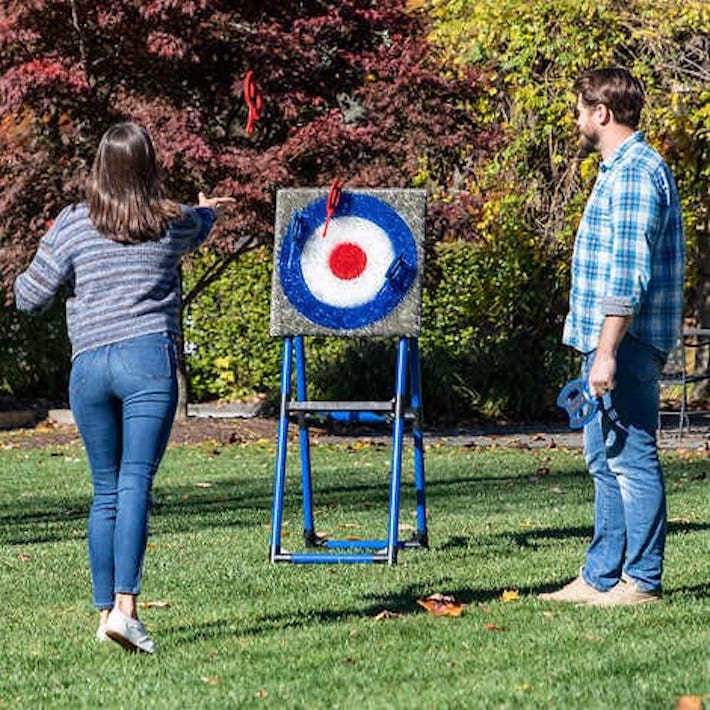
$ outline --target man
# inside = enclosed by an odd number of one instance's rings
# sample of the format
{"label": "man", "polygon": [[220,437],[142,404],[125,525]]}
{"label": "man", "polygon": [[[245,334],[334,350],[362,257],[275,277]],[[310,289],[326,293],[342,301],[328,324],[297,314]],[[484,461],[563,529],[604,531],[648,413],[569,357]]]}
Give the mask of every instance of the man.
{"label": "man", "polygon": [[539,595],[545,600],[609,606],[654,602],[660,598],[666,527],[665,487],[657,449],[656,434],[659,400],[659,376],[668,353],[677,338],[683,308],[684,242],[680,203],[674,180],[666,164],[637,131],[644,97],[640,83],[623,68],[607,68],[587,72],[575,83],[577,123],[584,147],[600,151],[601,161],[598,176],[578,229],[573,255],[570,305],[562,341],[583,354],[582,372],[592,395],[600,400],[599,414],[584,428],[584,457],[595,486],[595,531],[579,576],[557,592]]}

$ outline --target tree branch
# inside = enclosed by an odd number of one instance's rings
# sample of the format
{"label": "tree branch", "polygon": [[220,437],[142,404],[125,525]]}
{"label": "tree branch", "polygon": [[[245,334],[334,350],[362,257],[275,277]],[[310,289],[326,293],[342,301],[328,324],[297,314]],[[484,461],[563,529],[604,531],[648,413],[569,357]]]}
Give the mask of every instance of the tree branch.
{"label": "tree branch", "polygon": [[260,243],[255,236],[250,235],[240,237],[234,241],[234,251],[227,255],[222,261],[218,262],[209,269],[199,278],[197,282],[187,294],[182,298],[182,308],[185,309],[205,290],[225,272],[227,268],[243,254],[252,249],[256,248]]}

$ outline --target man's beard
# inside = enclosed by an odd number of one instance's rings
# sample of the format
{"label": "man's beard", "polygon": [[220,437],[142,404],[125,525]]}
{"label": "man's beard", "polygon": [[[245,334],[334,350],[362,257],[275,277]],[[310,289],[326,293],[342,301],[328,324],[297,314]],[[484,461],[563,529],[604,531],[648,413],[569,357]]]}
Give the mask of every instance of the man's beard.
{"label": "man's beard", "polygon": [[581,134],[579,151],[580,157],[584,158],[598,150],[599,140],[599,136],[595,133],[585,134]]}

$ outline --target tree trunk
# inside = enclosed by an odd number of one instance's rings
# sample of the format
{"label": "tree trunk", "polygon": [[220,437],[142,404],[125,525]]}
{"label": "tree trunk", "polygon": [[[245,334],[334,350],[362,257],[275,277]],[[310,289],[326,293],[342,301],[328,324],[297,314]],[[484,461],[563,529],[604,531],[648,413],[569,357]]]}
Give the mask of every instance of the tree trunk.
{"label": "tree trunk", "polygon": [[[178,393],[178,399],[175,419],[183,421],[187,419],[188,413],[187,409],[188,405],[188,389],[187,366],[185,355],[183,330],[184,316],[184,304],[181,294],[180,301],[179,314],[180,334],[177,344],[177,371]],[[182,284],[182,267],[179,267],[179,283]]]}
{"label": "tree trunk", "polygon": [[188,386],[186,368],[186,363],[184,355],[182,351],[182,342],[180,342],[181,349],[178,358],[178,370],[177,374],[178,386],[178,400],[175,419],[183,421],[187,419],[188,413]]}

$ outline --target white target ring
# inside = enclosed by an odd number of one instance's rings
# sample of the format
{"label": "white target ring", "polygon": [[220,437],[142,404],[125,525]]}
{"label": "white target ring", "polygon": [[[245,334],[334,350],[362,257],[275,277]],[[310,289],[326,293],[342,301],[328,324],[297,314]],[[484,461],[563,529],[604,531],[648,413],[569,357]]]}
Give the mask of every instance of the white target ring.
{"label": "white target ring", "polygon": [[326,235],[322,237],[324,225],[319,225],[305,243],[301,259],[303,278],[310,292],[321,302],[335,307],[350,308],[363,305],[373,300],[384,285],[387,272],[394,258],[394,252],[389,238],[384,230],[376,224],[362,217],[344,216],[333,219],[330,223]]}

